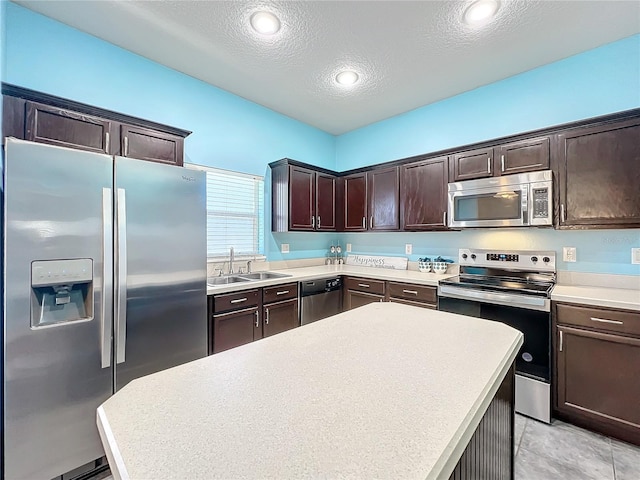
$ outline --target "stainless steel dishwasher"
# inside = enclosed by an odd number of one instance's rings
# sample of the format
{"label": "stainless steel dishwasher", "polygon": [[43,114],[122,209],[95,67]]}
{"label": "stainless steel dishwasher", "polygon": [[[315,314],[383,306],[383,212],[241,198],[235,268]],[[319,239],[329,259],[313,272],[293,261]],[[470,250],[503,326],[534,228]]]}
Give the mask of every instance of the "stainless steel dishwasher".
{"label": "stainless steel dishwasher", "polygon": [[342,312],[342,278],[335,278],[301,282],[301,326]]}

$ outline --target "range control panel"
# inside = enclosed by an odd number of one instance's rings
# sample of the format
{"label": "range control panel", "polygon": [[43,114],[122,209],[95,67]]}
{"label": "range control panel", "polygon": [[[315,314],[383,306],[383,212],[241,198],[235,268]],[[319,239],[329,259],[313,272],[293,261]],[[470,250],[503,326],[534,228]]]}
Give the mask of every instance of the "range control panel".
{"label": "range control panel", "polygon": [[536,271],[555,272],[556,266],[556,253],[553,251],[507,251],[480,249],[459,249],[459,265],[464,266],[493,267]]}
{"label": "range control panel", "polygon": [[492,253],[486,255],[486,259],[489,261],[497,261],[514,262],[518,262],[519,260],[519,255],[517,254]]}

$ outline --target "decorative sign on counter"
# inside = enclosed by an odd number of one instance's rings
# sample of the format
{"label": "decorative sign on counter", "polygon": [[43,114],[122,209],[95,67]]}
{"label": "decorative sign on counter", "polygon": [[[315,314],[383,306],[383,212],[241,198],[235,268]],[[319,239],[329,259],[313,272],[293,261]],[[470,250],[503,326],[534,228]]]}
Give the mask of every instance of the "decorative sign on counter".
{"label": "decorative sign on counter", "polygon": [[349,265],[365,266],[370,267],[402,270],[406,270],[408,267],[408,258],[402,257],[390,257],[354,254],[346,256],[346,264]]}

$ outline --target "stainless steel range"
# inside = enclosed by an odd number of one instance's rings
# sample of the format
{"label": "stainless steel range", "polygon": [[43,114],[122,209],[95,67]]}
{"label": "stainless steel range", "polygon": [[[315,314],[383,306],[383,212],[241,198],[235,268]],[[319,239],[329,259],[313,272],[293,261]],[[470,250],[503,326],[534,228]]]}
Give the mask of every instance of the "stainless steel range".
{"label": "stainless steel range", "polygon": [[516,360],[516,411],[539,420],[550,423],[551,417],[551,342],[550,295],[556,279],[556,256],[554,251],[518,251],[467,249],[459,249],[460,276],[439,281],[438,289],[439,299],[439,310],[503,322],[524,333],[524,343]]}

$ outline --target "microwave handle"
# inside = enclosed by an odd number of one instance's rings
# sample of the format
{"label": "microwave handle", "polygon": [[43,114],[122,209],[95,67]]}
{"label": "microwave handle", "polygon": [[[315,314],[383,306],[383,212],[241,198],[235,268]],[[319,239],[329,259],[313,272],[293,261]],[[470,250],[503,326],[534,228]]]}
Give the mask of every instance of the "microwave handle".
{"label": "microwave handle", "polygon": [[528,186],[523,186],[522,195],[522,204],[521,202],[522,210],[522,218],[523,224],[530,225],[532,219],[529,218],[529,214],[528,207],[529,196],[533,190],[526,187]]}

